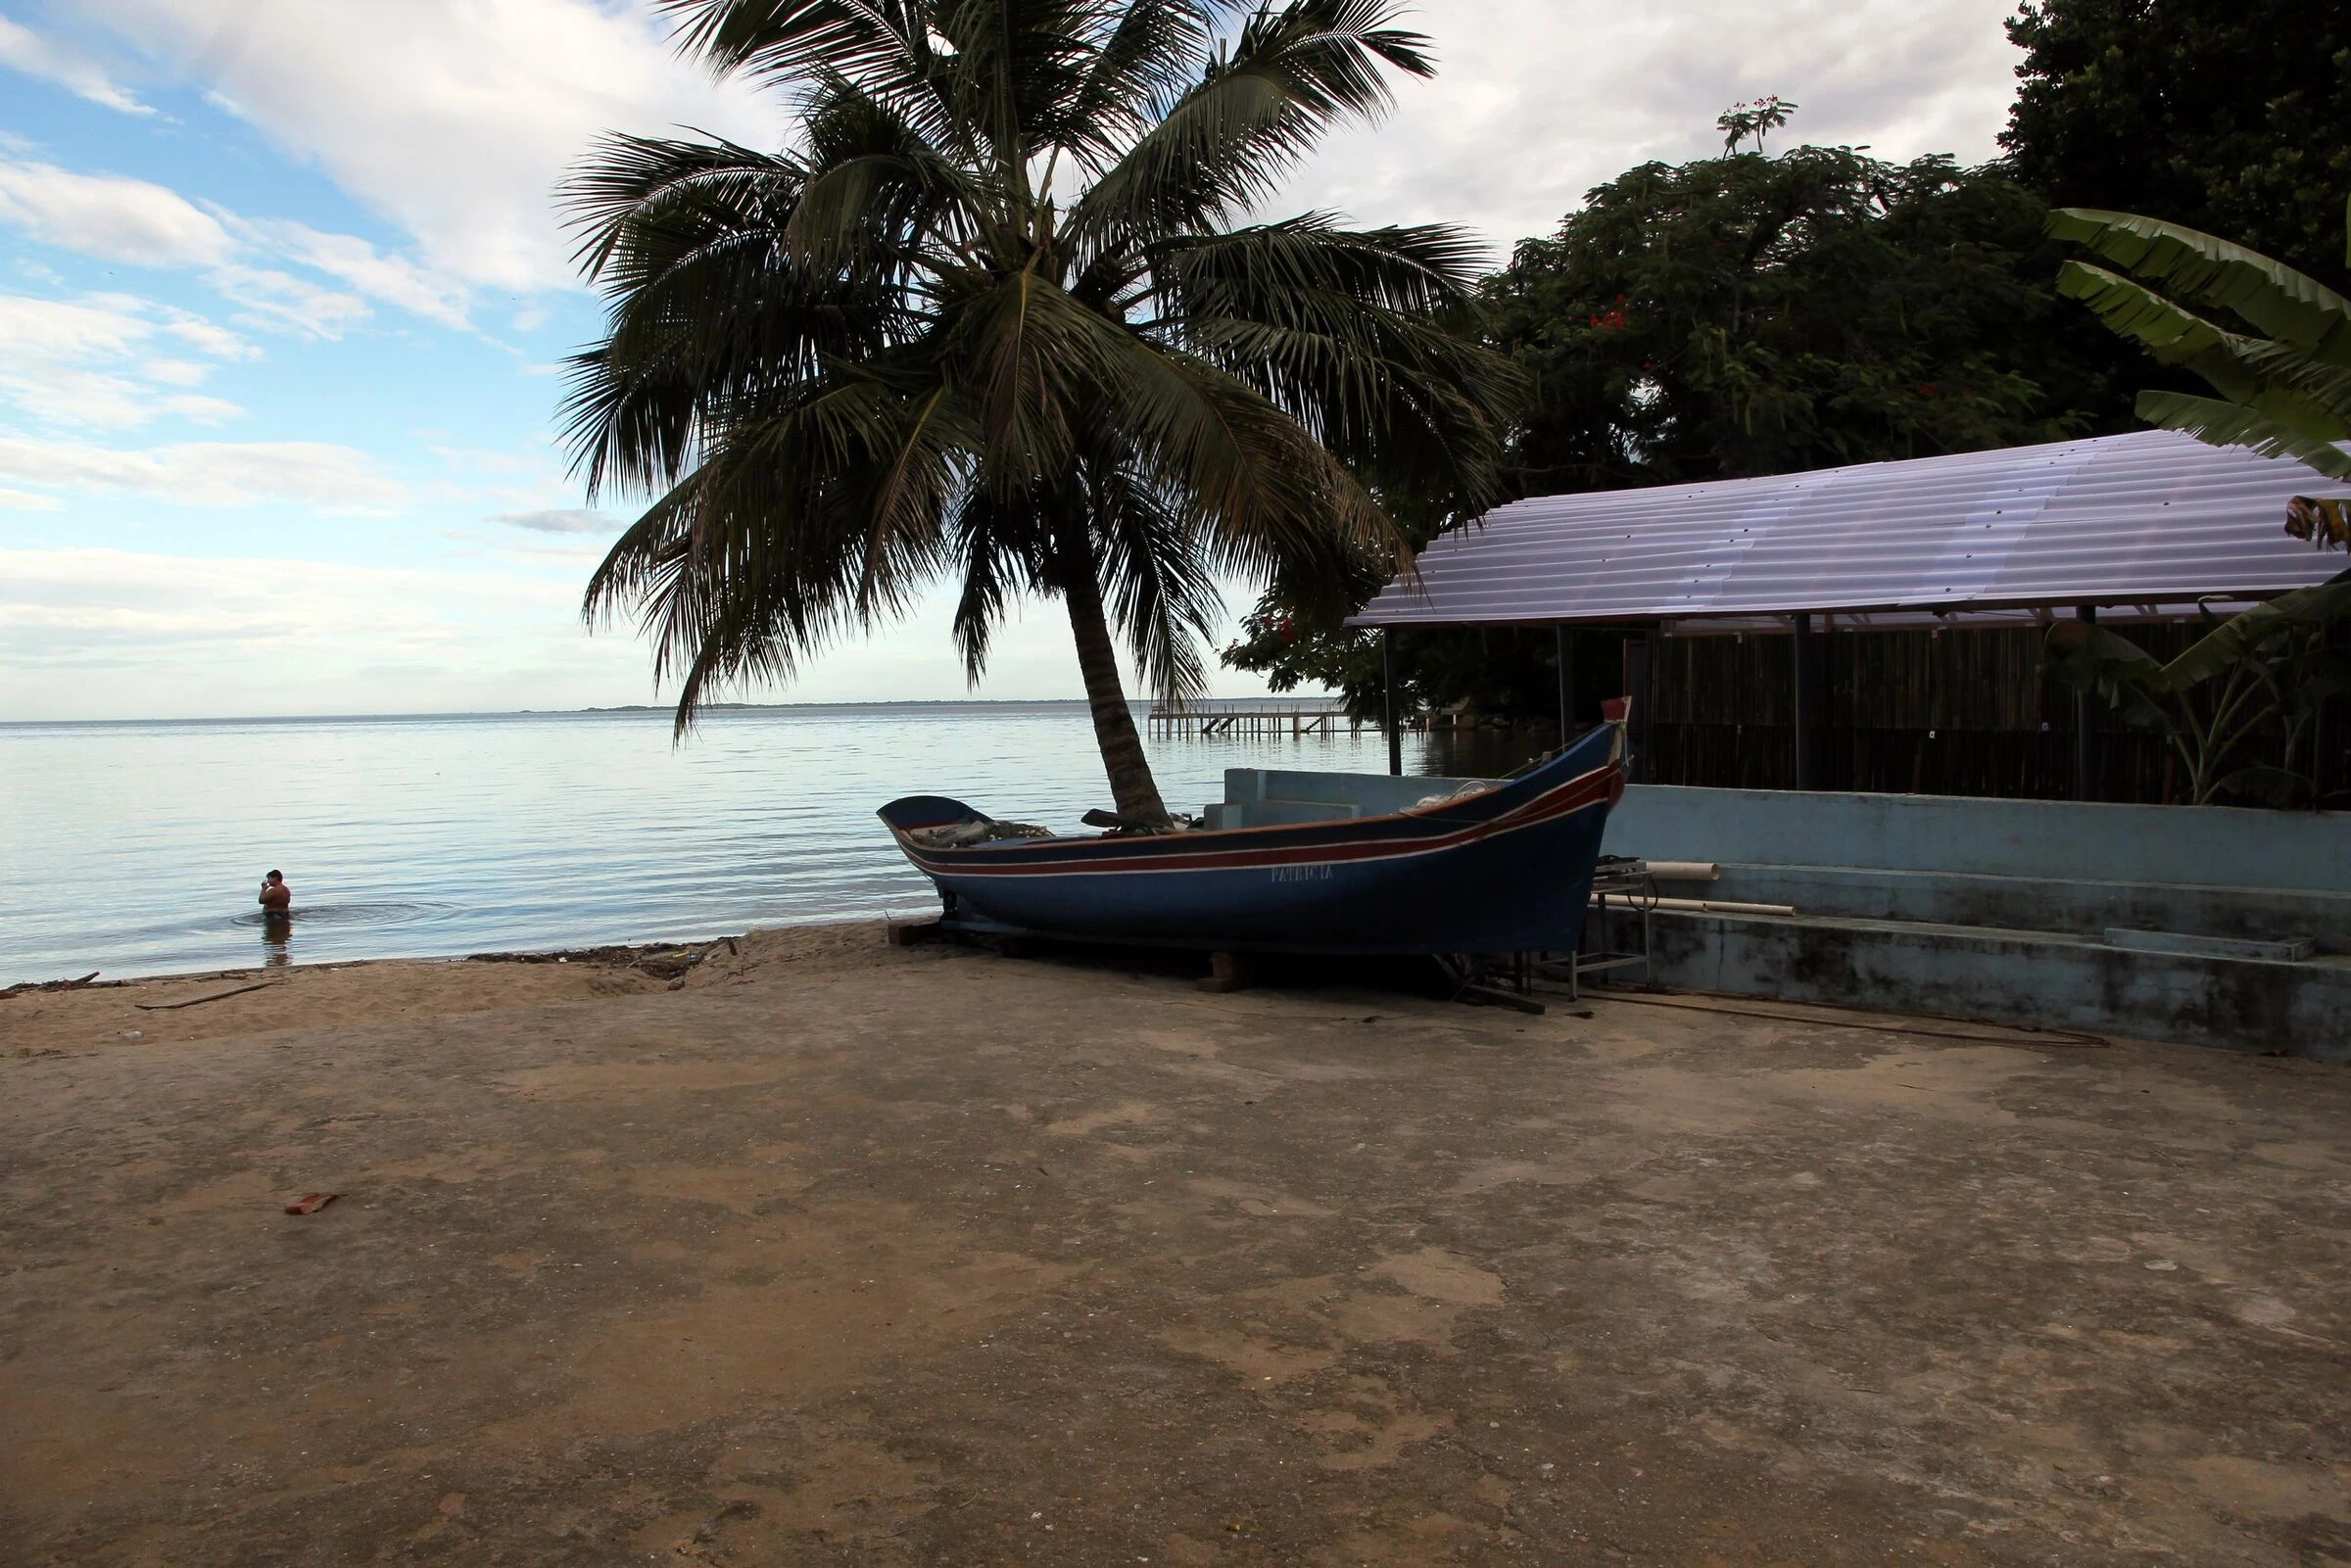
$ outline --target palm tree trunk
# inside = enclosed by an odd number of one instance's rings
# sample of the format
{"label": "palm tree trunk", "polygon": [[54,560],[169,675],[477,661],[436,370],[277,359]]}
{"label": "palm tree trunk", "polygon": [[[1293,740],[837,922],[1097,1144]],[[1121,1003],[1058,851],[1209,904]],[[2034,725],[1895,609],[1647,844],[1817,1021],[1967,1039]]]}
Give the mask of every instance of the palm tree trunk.
{"label": "palm tree trunk", "polygon": [[1067,607],[1096,736],[1118,812],[1157,823],[1169,819],[1123,689],[1113,641],[1104,611],[1091,549],[1080,525],[1067,530],[1061,543],[1062,595]]}

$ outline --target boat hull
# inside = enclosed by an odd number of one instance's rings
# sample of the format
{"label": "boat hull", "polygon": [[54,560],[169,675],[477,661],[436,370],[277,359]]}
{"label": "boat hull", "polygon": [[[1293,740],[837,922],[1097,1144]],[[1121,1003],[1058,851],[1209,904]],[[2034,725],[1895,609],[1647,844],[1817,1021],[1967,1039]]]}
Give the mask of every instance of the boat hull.
{"label": "boat hull", "polygon": [[1359,954],[1485,953],[1572,950],[1580,935],[1606,816],[1623,788],[1613,730],[1604,730],[1544,766],[1478,795],[1381,817],[1161,835],[1010,840],[944,849],[921,841],[922,830],[984,818],[946,797],[908,797],[882,809],[903,851],[938,886],[950,925],[977,931],[1019,932],[1081,941],[1243,951]]}

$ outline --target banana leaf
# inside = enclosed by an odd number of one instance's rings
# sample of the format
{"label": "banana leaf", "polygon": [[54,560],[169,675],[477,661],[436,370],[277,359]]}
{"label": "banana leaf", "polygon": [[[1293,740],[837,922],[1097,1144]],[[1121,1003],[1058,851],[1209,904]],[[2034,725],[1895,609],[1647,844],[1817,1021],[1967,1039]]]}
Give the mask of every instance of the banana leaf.
{"label": "banana leaf", "polygon": [[2180,296],[2231,309],[2269,336],[2290,342],[2330,362],[2351,364],[2351,301],[2283,263],[2209,234],[2141,215],[2087,209],[2058,209],[2048,217],[2047,232],[2053,237],[2082,244],[2102,259],[2138,277],[2161,283]]}
{"label": "banana leaf", "polygon": [[2045,645],[2060,676],[2071,684],[2092,691],[2123,714],[2127,723],[2144,727],[2172,729],[2172,718],[2150,694],[2163,689],[2164,671],[2161,663],[2132,641],[2092,622],[2058,621],[2046,635]]}
{"label": "banana leaf", "polygon": [[2292,592],[2233,616],[2155,672],[2163,689],[2180,690],[2221,673],[2274,636],[2288,630],[2325,624],[2351,615],[2351,571],[2327,582]]}
{"label": "banana leaf", "polygon": [[2254,800],[2265,806],[2283,809],[2296,805],[2308,796],[2313,787],[2312,781],[2304,776],[2277,766],[2255,765],[2235,770],[2219,780],[2211,791],[2217,795],[2237,795]]}
{"label": "banana leaf", "polygon": [[2330,440],[2301,433],[2245,404],[2172,392],[2143,391],[2135,404],[2137,415],[2151,424],[2187,434],[2214,446],[2245,446],[2267,456],[2294,458],[2330,478],[2351,481],[2351,453],[2346,453]]}

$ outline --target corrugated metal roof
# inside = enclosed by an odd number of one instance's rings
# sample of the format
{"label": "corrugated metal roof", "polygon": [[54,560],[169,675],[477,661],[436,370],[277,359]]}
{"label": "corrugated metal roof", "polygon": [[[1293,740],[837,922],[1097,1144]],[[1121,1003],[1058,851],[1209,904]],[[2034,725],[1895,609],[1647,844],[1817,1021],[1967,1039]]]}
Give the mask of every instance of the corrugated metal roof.
{"label": "corrugated metal roof", "polygon": [[2296,495],[2349,495],[2349,488],[2298,462],[2206,444],[2169,431],[2144,433],[1740,480],[1530,499],[1495,509],[1478,525],[1442,536],[1419,554],[1417,580],[1400,576],[1348,624],[1363,626],[1664,621],[1833,611],[1954,611],[2088,604],[2191,605],[2199,597],[2259,598],[2327,580],[2350,564],[2341,551],[2320,551],[2282,532],[2288,500]]}

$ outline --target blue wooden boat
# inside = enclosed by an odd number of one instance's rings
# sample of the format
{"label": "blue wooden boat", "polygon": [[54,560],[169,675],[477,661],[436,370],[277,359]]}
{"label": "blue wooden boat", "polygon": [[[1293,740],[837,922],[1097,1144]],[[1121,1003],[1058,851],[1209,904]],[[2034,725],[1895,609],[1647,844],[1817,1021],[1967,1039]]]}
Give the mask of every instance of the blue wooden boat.
{"label": "blue wooden boat", "polygon": [[1013,830],[951,798],[922,794],[894,800],[879,811],[910,862],[939,888],[948,928],[967,932],[1230,951],[1346,954],[1490,954],[1573,951],[1581,930],[1606,817],[1623,789],[1621,730],[1609,724],[1516,777],[1396,811],[1327,820],[1081,837],[993,836]]}

